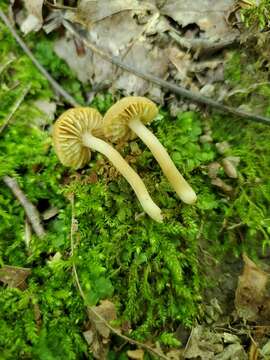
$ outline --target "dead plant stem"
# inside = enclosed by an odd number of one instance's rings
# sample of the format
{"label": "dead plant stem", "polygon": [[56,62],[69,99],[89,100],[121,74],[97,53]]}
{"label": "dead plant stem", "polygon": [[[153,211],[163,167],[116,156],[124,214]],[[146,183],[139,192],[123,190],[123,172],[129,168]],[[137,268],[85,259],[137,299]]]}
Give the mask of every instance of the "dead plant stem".
{"label": "dead plant stem", "polygon": [[41,222],[39,213],[35,206],[28,200],[26,196],[20,188],[17,182],[14,178],[8,176],[4,176],[3,179],[4,183],[9,187],[24,209],[29,221],[38,237],[42,238],[45,234],[45,231],[43,227]]}
{"label": "dead plant stem", "polygon": [[4,130],[11,120],[13,116],[20,106],[28,93],[30,91],[31,85],[30,83],[23,91],[21,95],[17,100],[14,105],[11,111],[0,128],[0,134],[1,134],[3,130]]}

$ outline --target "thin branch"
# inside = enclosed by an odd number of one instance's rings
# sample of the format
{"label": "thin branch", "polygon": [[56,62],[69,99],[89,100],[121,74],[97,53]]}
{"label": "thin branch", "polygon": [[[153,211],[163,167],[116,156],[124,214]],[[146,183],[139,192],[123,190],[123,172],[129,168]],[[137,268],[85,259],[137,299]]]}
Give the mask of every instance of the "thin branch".
{"label": "thin branch", "polygon": [[8,176],[4,176],[3,179],[4,183],[9,187],[24,209],[29,221],[38,237],[42,238],[45,234],[45,231],[43,227],[41,222],[39,213],[35,206],[30,202],[20,188],[16,180],[15,179]]}
{"label": "thin branch", "polygon": [[27,217],[26,216],[25,222],[24,233],[24,237],[26,248],[29,252],[30,242],[31,244],[32,230],[30,224]]}
{"label": "thin branch", "polygon": [[75,29],[73,25],[66,20],[63,20],[63,24],[66,28],[71,33],[78,38],[82,40],[86,47],[90,48],[94,52],[104,59],[139,77],[158,85],[159,86],[169,90],[174,93],[181,96],[189,99],[195,102],[209,106],[218,110],[222,112],[232,114],[238,117],[269,125],[270,125],[270,118],[245,112],[222,104],[216,101],[209,98],[196,93],[194,93],[184,88],[171,83],[153,75],[148,74],[141,71],[131,66],[124,63],[117,57],[112,56],[102,50],[98,48],[89,41],[80,33]]}
{"label": "thin branch", "polygon": [[86,300],[86,297],[81,287],[78,276],[76,267],[73,256],[74,256],[74,247],[75,249],[74,242],[74,235],[77,230],[77,225],[75,217],[74,204],[74,196],[73,192],[70,196],[71,210],[71,225],[70,234],[71,248],[72,268],[75,279],[76,284],[80,293],[80,294],[84,301]]}
{"label": "thin branch", "polygon": [[196,58],[202,55],[208,54],[207,55],[214,53],[223,49],[230,46],[235,45],[238,41],[239,43],[239,39],[234,39],[224,40],[216,42],[213,42],[208,40],[195,38],[191,39],[188,39],[183,36],[180,36],[172,27],[171,29],[168,33],[170,37],[174,39],[180,46],[188,50],[193,50],[196,54]]}
{"label": "thin branch", "polygon": [[2,72],[8,68],[11,63],[14,62],[15,58],[16,59],[14,55],[11,55],[11,56],[4,64],[0,66],[0,76]]}
{"label": "thin branch", "polygon": [[30,91],[31,85],[30,83],[23,91],[21,95],[17,100],[14,105],[11,111],[4,122],[0,128],[0,135],[2,132],[6,127],[9,123],[13,116],[20,106],[28,93]]}
{"label": "thin branch", "polygon": [[[97,311],[92,307],[87,306],[87,311],[89,319],[92,321],[93,315],[99,319],[101,323],[105,325],[110,331],[129,343],[130,343],[144,349],[153,354],[164,360],[170,360],[167,356],[154,349],[148,345],[137,341],[130,338],[124,335],[119,331],[112,327]],[[78,288],[80,295],[85,302],[86,298],[81,286],[73,257],[74,255],[74,234],[77,229],[77,225],[75,217],[74,204],[74,194],[71,194],[70,199],[72,211],[71,218],[71,225],[70,236],[71,246],[72,268],[76,284]]]}
{"label": "thin branch", "polygon": [[17,42],[33,63],[44,76],[48,81],[51,85],[56,93],[61,95],[66,101],[66,102],[75,107],[79,105],[74,98],[59,85],[52,77],[44,67],[40,64],[31,51],[22,39],[17,33],[13,27],[9,20],[2,10],[0,8],[0,17],[1,19],[5,24],[6,25]]}

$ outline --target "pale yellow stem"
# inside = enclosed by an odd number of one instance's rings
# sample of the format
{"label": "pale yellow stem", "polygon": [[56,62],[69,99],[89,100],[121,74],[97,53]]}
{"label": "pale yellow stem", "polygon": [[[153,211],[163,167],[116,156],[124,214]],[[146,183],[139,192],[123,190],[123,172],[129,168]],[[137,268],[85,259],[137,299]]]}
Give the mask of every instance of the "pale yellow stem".
{"label": "pale yellow stem", "polygon": [[140,203],[145,212],[153,219],[158,222],[162,222],[162,216],[160,208],[154,203],[149,194],[142,180],[136,172],[132,168],[114,148],[110,145],[104,141],[86,132],[82,137],[83,144],[88,147],[101,153],[106,156],[120,173],[121,173],[131,186],[136,194]]}
{"label": "pale yellow stem", "polygon": [[137,135],[148,147],[159,164],[164,174],[179,197],[182,201],[188,204],[192,204],[196,201],[197,197],[194,191],[180,173],[174,164],[169,155],[164,147],[155,136],[152,132],[148,130],[146,126],[138,119],[134,118],[129,122],[129,126]]}

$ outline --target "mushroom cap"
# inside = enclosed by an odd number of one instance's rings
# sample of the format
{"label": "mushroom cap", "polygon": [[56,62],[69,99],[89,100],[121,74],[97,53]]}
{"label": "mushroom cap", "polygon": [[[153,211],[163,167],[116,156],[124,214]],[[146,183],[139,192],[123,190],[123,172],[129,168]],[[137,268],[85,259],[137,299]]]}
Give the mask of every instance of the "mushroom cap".
{"label": "mushroom cap", "polygon": [[82,168],[87,163],[88,163],[91,157],[91,152],[89,148],[83,145],[82,138],[82,134],[89,133],[98,136],[102,122],[102,115],[95,109],[87,107],[76,107],[78,108],[73,108],[66,111],[58,118],[53,127],[53,142],[56,153],[62,163],[66,166],[72,167],[76,169]]}
{"label": "mushroom cap", "polygon": [[136,138],[136,134],[130,129],[128,125],[129,121],[135,118],[139,118],[144,124],[148,124],[156,117],[158,113],[158,109],[155,103],[148,99],[144,97],[137,97],[129,96],[131,97],[126,97],[120,100],[116,103],[108,110],[104,116],[103,125],[103,132],[106,138],[113,142],[118,142],[131,140]]}

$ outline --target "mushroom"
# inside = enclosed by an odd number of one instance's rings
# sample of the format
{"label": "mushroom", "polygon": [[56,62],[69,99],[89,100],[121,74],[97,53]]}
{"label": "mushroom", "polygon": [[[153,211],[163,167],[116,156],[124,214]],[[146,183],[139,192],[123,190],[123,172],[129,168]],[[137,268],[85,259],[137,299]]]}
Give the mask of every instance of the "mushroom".
{"label": "mushroom", "polygon": [[152,132],[148,130],[144,124],[148,124],[155,118],[158,113],[158,108],[153,102],[146,98],[142,97],[125,97],[113,105],[107,112],[104,117],[103,128],[104,135],[113,142],[124,141],[134,139],[137,135],[148,147],[151,151],[161,167],[163,172],[181,200],[188,204],[193,204],[196,200],[196,195],[194,191],[179,172],[164,147]]}
{"label": "mushroom", "polygon": [[92,108],[77,107],[66,111],[60,116],[54,125],[53,130],[53,141],[56,153],[61,161],[65,166],[69,166],[78,169],[84,166],[91,158],[91,149],[99,152],[106,156],[116,168],[125,178],[129,183],[135,192],[144,210],[150,217],[159,222],[163,222],[160,208],[153,202],[142,180],[139,176],[113,147],[98,137],[102,134],[101,128],[102,120],[101,114],[96,110]]}

